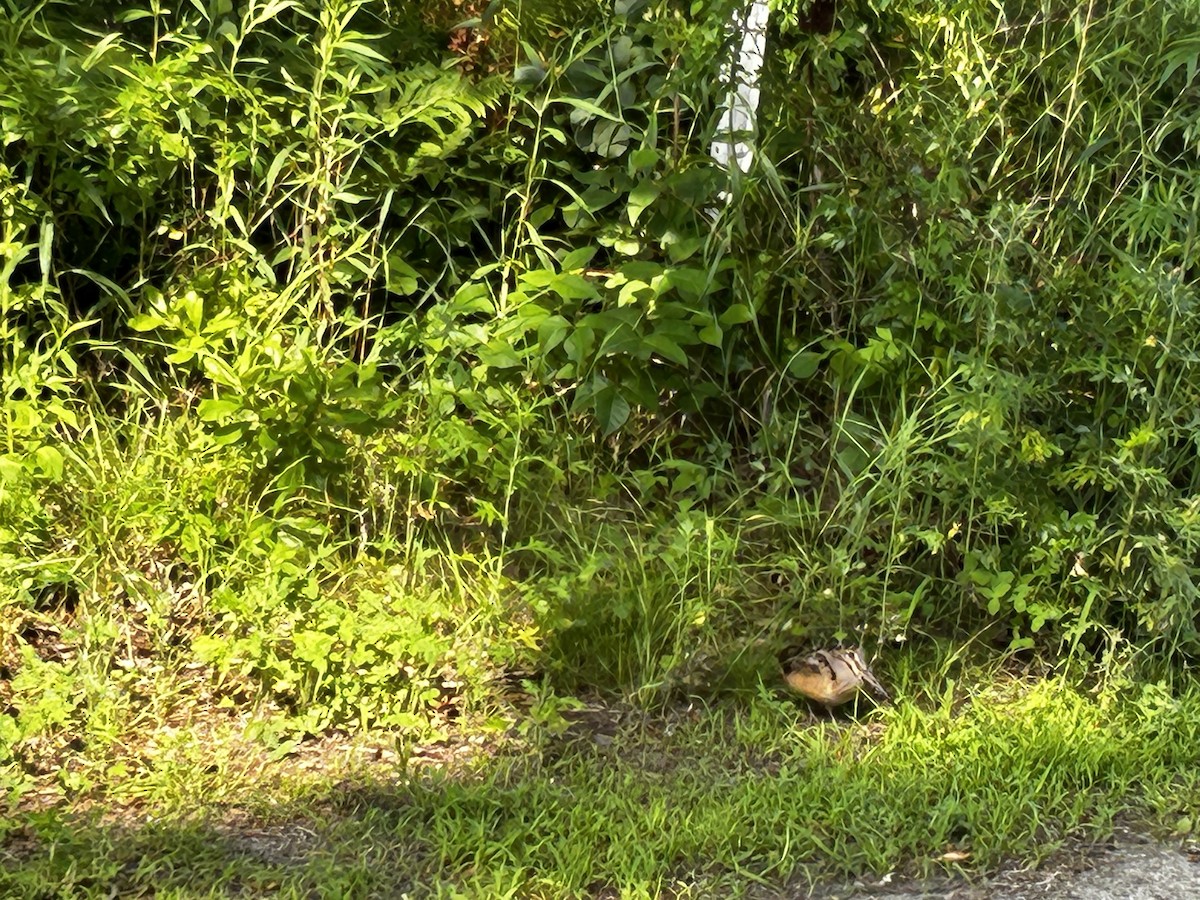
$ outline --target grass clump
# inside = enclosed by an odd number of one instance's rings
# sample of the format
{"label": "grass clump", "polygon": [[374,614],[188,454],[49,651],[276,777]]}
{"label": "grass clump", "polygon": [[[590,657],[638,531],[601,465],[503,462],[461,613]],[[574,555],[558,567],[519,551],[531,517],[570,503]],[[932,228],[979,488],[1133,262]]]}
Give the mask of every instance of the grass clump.
{"label": "grass clump", "polygon": [[960,662],[926,652],[902,654],[888,666],[900,700],[859,720],[815,721],[769,692],[711,706],[680,706],[653,716],[627,706],[570,712],[571,725],[462,746],[432,763],[433,747],[411,747],[399,757],[353,752],[274,760],[221,741],[199,743],[180,735],[172,777],[164,778],[167,754],[154,762],[158,773],[125,818],[67,812],[25,820],[4,871],[8,895],[34,896],[39,885],[66,883],[81,896],[168,890],[191,897],[277,889],[284,897],[331,889],[363,896],[594,896],[608,891],[624,896],[709,896],[812,886],[828,879],[897,872],[908,876],[960,871],[987,872],[1013,856],[1033,863],[1050,857],[1071,839],[1106,836],[1117,820],[1144,819],[1172,830],[1200,798],[1195,766],[1200,700],[1194,683],[1176,691],[1115,681],[1087,692],[1060,676]]}

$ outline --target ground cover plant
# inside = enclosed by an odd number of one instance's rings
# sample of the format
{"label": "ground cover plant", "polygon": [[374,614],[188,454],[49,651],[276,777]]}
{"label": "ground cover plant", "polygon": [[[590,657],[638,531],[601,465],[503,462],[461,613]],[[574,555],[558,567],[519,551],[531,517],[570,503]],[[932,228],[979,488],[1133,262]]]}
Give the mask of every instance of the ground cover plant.
{"label": "ground cover plant", "polygon": [[[1184,834],[1198,788],[1192,756],[1200,710],[1194,688],[1176,700],[1150,687],[1132,704],[1079,696],[1062,681],[1036,673],[992,670],[986,694],[953,689],[857,724],[799,721],[790,704],[771,698],[649,716],[631,708],[582,711],[567,731],[530,742],[501,740],[424,754],[389,750],[383,736],[350,745],[327,742],[272,763],[226,734],[216,755],[193,736],[180,732],[137,779],[112,779],[104,816],[35,816],[9,838],[12,854],[0,882],[9,896],[110,896],[403,896],[803,896],[822,879],[987,870],[1014,855],[1031,863],[1051,857],[1069,836],[1096,841],[1130,813],[1127,798],[1135,791],[1171,833]],[[923,686],[896,672],[908,696]],[[983,676],[975,667],[950,666],[957,675]]]}
{"label": "ground cover plant", "polygon": [[[191,0],[93,4],[7,1],[0,9],[0,739],[7,893],[267,894],[432,892],[558,896],[783,890],[807,876],[993,867],[1006,855],[1035,860],[1070,835],[1100,835],[1116,816],[1137,814],[1183,837],[1195,830],[1200,511],[1197,247],[1200,14],[1192,3],[960,3],[951,10],[884,0],[774,2],[753,168],[728,173],[709,158],[732,39],[725,0],[514,0],[413,3],[391,0]],[[863,643],[899,696],[896,706],[824,724],[779,693],[775,656],[786,644]],[[289,848],[255,856],[244,837],[283,822]],[[617,724],[567,740],[599,715]]]}

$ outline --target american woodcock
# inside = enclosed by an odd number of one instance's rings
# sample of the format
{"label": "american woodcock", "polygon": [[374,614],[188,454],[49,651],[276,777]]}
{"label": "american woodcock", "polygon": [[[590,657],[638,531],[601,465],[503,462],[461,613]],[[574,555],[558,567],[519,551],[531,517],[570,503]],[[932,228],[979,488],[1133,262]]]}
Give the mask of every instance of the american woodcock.
{"label": "american woodcock", "polygon": [[879,700],[889,700],[890,696],[872,673],[859,648],[820,650],[809,653],[785,654],[781,659],[785,681],[790,689],[824,706],[828,710],[852,700],[864,689]]}

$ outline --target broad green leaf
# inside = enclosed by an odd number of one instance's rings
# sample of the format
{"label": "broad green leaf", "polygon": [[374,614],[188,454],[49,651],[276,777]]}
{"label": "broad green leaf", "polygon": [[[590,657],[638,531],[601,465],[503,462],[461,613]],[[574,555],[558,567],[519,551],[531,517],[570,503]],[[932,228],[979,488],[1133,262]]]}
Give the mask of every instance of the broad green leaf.
{"label": "broad green leaf", "polygon": [[667,284],[676,290],[679,296],[685,300],[694,302],[700,300],[706,295],[709,281],[708,273],[702,269],[694,267],[678,267],[669,269],[667,273]]}
{"label": "broad green leaf", "polygon": [[165,360],[173,365],[181,365],[194,359],[197,355],[197,351],[190,347],[183,347],[173,352],[166,357]]}
{"label": "broad green leaf", "polygon": [[565,318],[559,315],[551,315],[541,322],[538,328],[538,340],[540,352],[544,355],[550,352],[564,341],[570,329],[570,324]]}
{"label": "broad green leaf", "polygon": [[660,263],[646,260],[633,260],[622,264],[615,277],[641,281],[648,283],[664,272],[664,268]]}
{"label": "broad green leaf", "polygon": [[128,327],[136,331],[143,332],[152,330],[162,327],[166,324],[162,317],[156,314],[142,314],[130,318],[127,322]]}
{"label": "broad green leaf", "polygon": [[667,255],[669,260],[674,263],[678,263],[684,261],[692,256],[705,245],[705,237],[695,236],[671,241],[667,247]]}
{"label": "broad green leaf", "polygon": [[585,149],[598,153],[611,159],[615,159],[624,154],[627,149],[632,133],[630,127],[618,120],[610,122],[604,122],[597,128],[591,141]]}
{"label": "broad green leaf", "polygon": [[330,654],[336,642],[335,636],[322,631],[305,630],[294,633],[292,637],[293,649],[295,657],[310,664],[320,672],[326,671]]}
{"label": "broad green leaf", "polygon": [[616,15],[630,17],[640,14],[646,7],[648,0],[614,0],[613,8]]}
{"label": "broad green leaf", "polygon": [[397,254],[387,256],[386,270],[387,291],[401,296],[405,296],[415,293],[419,286],[419,273]]}
{"label": "broad green leaf", "polygon": [[595,186],[589,188],[579,195],[580,207],[586,212],[593,215],[613,203],[620,195],[615,191],[603,187]]}
{"label": "broad green leaf", "polygon": [[344,51],[350,55],[367,59],[372,61],[384,63],[389,63],[389,59],[372,48],[358,41],[344,40],[337,45],[337,49]]}
{"label": "broad green leaf", "polygon": [[59,450],[47,445],[43,445],[34,452],[33,456],[36,466],[45,476],[54,481],[61,479],[63,472],[64,460]]}
{"label": "broad green leaf", "polygon": [[788,362],[786,368],[789,375],[794,378],[801,379],[807,379],[815,375],[821,362],[825,358],[825,354],[814,352],[801,352],[794,355]]}
{"label": "broad green leaf", "polygon": [[49,409],[58,420],[70,425],[73,428],[78,428],[78,419],[74,411],[56,400],[49,403]]}
{"label": "broad green leaf", "polygon": [[106,35],[96,43],[82,63],[81,68],[85,71],[91,70],[96,64],[110,49],[121,41],[122,35],[118,32],[113,32]]}
{"label": "broad green leaf", "polygon": [[686,352],[674,341],[664,335],[652,333],[643,337],[643,344],[654,352],[668,360],[683,366],[687,366],[688,360]]}
{"label": "broad green leaf", "polygon": [[735,303],[722,313],[719,319],[721,325],[725,327],[754,321],[755,317],[754,314],[746,304],[739,303]]}
{"label": "broad green leaf", "polygon": [[540,84],[546,76],[546,72],[541,66],[535,65],[523,65],[516,68],[513,79],[516,84],[530,86]]}
{"label": "broad green leaf", "polygon": [[15,454],[2,454],[0,457],[0,483],[11,483],[15,482],[20,478],[25,475],[26,470],[20,459]]}
{"label": "broad green leaf", "polygon": [[593,394],[592,399],[593,411],[605,437],[610,435],[622,427],[628,419],[631,410],[628,402],[612,384],[608,384]]}
{"label": "broad green leaf", "polygon": [[591,261],[597,251],[596,247],[587,246],[574,249],[564,255],[559,263],[560,270],[564,273],[571,273],[585,268]]}
{"label": "broad green leaf", "polygon": [[446,314],[452,317],[456,317],[479,313],[494,314],[495,308],[487,285],[475,281],[462,286],[445,307]]}
{"label": "broad green leaf", "polygon": [[581,368],[583,363],[590,355],[595,343],[595,332],[592,328],[577,324],[563,342],[563,346],[570,360]]}
{"label": "broad green leaf", "polygon": [[722,346],[723,338],[723,331],[717,323],[714,322],[701,328],[698,334],[701,341],[705,343],[718,348]]}
{"label": "broad green leaf", "polygon": [[630,155],[630,163],[634,170],[645,170],[652,169],[658,164],[661,159],[661,153],[652,147],[642,147],[633,151]]}
{"label": "broad green leaf", "polygon": [[185,316],[195,330],[199,330],[203,318],[204,306],[203,300],[195,290],[187,290],[179,302]]}
{"label": "broad green leaf", "polygon": [[597,356],[604,357],[636,354],[642,347],[642,339],[634,328],[625,324],[620,324],[605,335],[597,352]]}
{"label": "broad green leaf", "polygon": [[555,276],[548,285],[554,293],[565,300],[595,299],[599,297],[599,293],[594,285],[582,276],[575,274],[565,274]]}
{"label": "broad green leaf", "polygon": [[505,342],[495,341],[478,349],[477,353],[480,360],[487,365],[496,368],[510,368],[522,366],[523,361],[512,346]]}
{"label": "broad green leaf", "polygon": [[647,207],[655,201],[660,194],[661,186],[657,183],[648,179],[637,184],[629,194],[627,209],[627,214],[631,225],[636,225],[638,219]]}
{"label": "broad green leaf", "polygon": [[284,166],[291,158],[292,151],[299,145],[296,143],[291,143],[277,153],[267,171],[265,178],[265,191],[269,193],[274,187],[277,179]]}
{"label": "broad green leaf", "polygon": [[197,406],[197,415],[203,421],[221,421],[238,412],[243,408],[242,404],[237,400],[206,399]]}

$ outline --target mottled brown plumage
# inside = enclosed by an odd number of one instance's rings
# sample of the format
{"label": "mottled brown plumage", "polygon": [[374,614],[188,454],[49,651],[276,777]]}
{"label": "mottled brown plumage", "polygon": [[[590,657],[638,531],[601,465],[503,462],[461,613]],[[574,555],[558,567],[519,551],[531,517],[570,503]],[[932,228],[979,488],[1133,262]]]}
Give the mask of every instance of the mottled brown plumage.
{"label": "mottled brown plumage", "polygon": [[830,709],[852,700],[864,688],[877,699],[890,700],[888,693],[871,672],[859,648],[820,650],[805,654],[787,655],[782,661],[784,678],[789,688]]}

